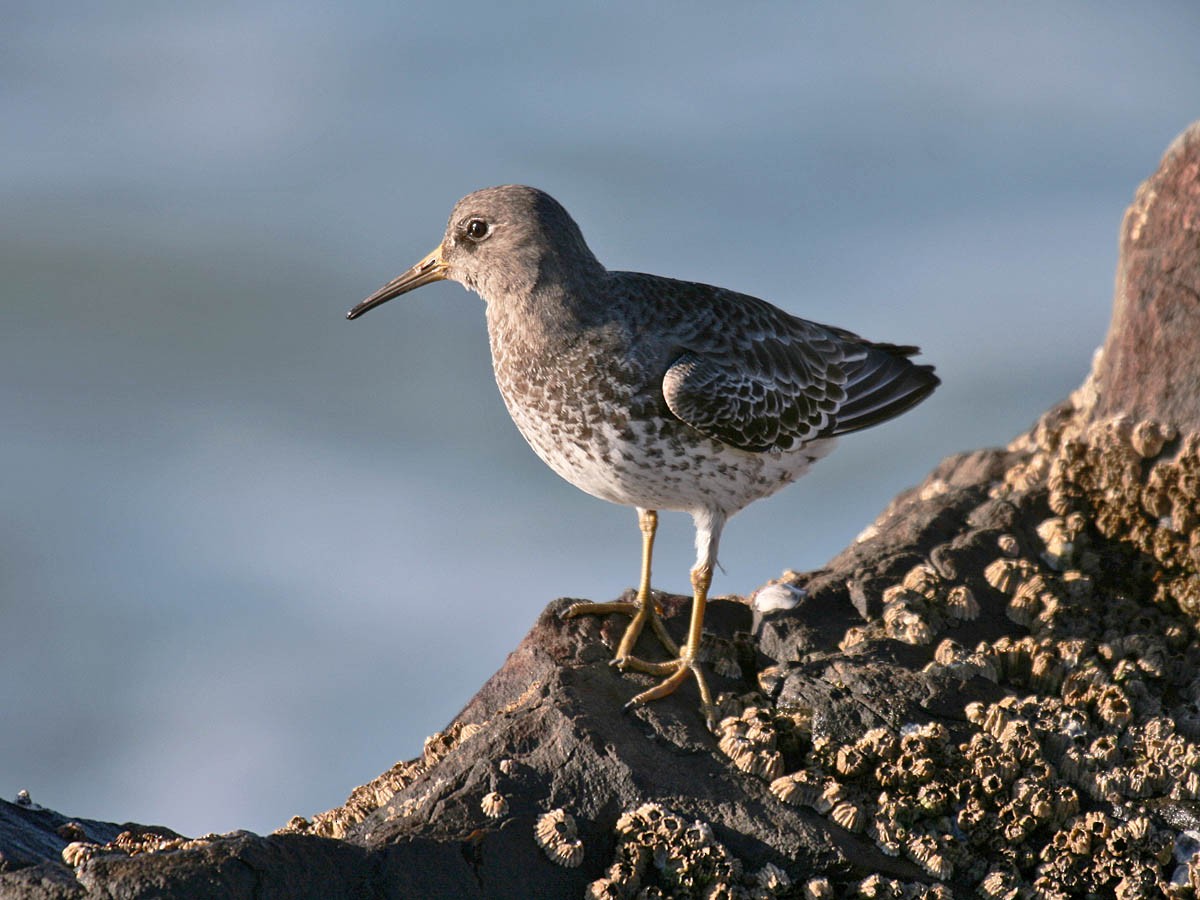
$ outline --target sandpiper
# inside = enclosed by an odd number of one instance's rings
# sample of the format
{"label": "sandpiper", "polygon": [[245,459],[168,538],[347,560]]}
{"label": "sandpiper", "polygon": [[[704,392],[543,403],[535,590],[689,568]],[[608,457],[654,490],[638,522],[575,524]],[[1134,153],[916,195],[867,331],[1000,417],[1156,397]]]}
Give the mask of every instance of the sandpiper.
{"label": "sandpiper", "polygon": [[[567,210],[545,192],[526,186],[506,185],[473,192],[455,204],[441,242],[432,253],[353,308],[350,319],[415,288],[441,279],[455,280],[484,298],[495,378],[512,420],[538,456],[561,476],[590,495],[636,508],[644,546],[636,601],[574,604],[564,615],[626,613],[632,617],[612,661],[619,667],[663,676],[663,680],[629,700],[631,706],[669,695],[691,674],[696,678],[705,714],[712,720],[715,706],[698,661],[704,615],[722,528],[733,513],[789,484],[832,449],[837,436],[883,422],[915,406],[940,383],[931,366],[912,363],[917,347],[872,342],[845,330],[797,318],[760,299],[713,286],[646,274],[607,270],[594,256]],[[690,512],[695,522],[697,560],[691,571],[693,602],[686,643],[680,649],[663,626],[650,591],[651,563],[658,509]],[[633,655],[635,643],[647,623],[673,659],[650,663]]]}

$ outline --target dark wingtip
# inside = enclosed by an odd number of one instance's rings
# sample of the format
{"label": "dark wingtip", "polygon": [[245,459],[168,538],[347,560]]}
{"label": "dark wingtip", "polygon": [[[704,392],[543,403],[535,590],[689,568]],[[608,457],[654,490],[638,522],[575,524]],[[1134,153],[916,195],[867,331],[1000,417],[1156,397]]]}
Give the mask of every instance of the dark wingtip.
{"label": "dark wingtip", "polygon": [[869,356],[866,364],[874,363],[874,369],[854,387],[858,389],[837,412],[836,425],[830,434],[842,434],[860,430],[893,418],[910,409],[928,397],[942,383],[931,365],[917,365],[908,360],[908,347],[872,344],[870,349],[883,352],[886,356],[876,354],[873,361]]}
{"label": "dark wingtip", "polygon": [[911,372],[912,380],[921,382],[926,385],[930,392],[942,383],[940,377],[936,374],[934,365],[924,364],[922,365],[914,365]]}

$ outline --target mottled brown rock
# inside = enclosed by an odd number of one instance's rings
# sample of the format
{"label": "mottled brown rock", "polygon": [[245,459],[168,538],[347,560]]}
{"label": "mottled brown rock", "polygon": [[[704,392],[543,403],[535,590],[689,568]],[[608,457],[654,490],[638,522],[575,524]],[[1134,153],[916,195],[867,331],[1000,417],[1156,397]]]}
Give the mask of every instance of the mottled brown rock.
{"label": "mottled brown rock", "polygon": [[1098,361],[1093,377],[1099,396],[1096,419],[1125,413],[1135,419],[1158,419],[1186,431],[1200,427],[1200,275],[1200,123],[1196,123],[1176,139],[1168,149],[1157,171],[1139,188],[1122,224],[1113,316],[1102,356]]}

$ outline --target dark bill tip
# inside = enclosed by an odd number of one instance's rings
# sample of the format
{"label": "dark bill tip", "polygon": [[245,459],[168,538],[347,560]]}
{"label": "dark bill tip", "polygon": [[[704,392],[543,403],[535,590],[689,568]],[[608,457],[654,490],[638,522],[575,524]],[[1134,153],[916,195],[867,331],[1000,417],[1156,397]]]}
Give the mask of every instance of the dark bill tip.
{"label": "dark bill tip", "polygon": [[446,266],[440,245],[433,253],[385,285],[349,310],[346,315],[347,320],[355,320],[370,310],[396,297],[429,283],[446,279]]}

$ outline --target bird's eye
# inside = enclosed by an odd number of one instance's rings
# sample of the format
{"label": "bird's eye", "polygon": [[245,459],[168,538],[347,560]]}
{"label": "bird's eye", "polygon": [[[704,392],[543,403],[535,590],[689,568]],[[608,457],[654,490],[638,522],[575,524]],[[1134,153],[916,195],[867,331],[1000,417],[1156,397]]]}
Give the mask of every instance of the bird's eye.
{"label": "bird's eye", "polygon": [[466,224],[464,232],[467,237],[474,241],[479,241],[487,237],[490,231],[490,226],[485,220],[478,218],[472,218]]}

